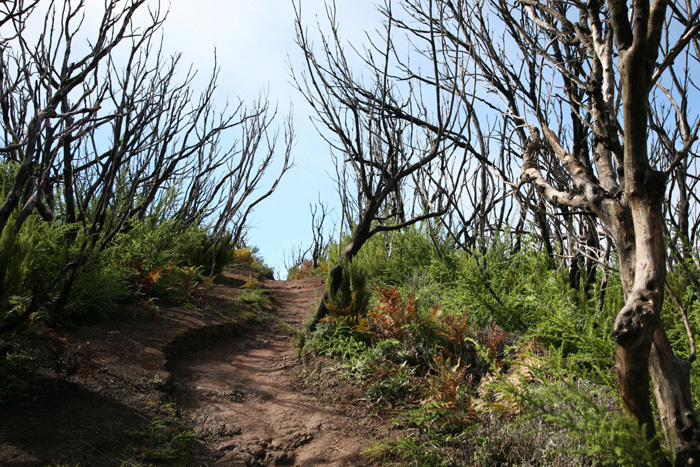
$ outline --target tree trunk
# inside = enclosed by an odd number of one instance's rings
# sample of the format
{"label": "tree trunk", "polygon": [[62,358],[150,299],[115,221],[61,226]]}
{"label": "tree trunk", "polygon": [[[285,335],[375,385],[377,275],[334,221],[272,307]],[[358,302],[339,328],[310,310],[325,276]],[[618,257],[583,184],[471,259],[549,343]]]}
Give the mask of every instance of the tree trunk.
{"label": "tree trunk", "polygon": [[664,235],[663,203],[666,179],[662,173],[654,171],[649,165],[647,131],[648,95],[651,84],[649,68],[650,57],[642,39],[620,49],[620,80],[623,96],[624,136],[624,200],[621,204],[623,210],[629,209],[629,215],[621,219],[618,235],[626,231],[627,239],[613,235],[620,255],[620,270],[626,302],[616,319],[613,334],[616,345],[616,374],[624,404],[644,428],[647,439],[653,442],[659,454],[659,464],[667,463],[657,442],[649,389],[650,373],[653,378],[656,399],[669,450],[678,457],[678,465],[687,465],[693,463],[698,450],[698,426],[692,405],[688,373],[674,355],[660,323],[666,279],[666,250]]}
{"label": "tree trunk", "polygon": [[690,374],[691,364],[687,361],[682,361],[675,357],[666,334],[661,324],[655,331],[650,357],[650,371],[654,386],[654,391],[658,410],[667,444],[676,453],[676,465],[681,466],[690,465],[700,459],[700,434],[694,411],[690,382]]}

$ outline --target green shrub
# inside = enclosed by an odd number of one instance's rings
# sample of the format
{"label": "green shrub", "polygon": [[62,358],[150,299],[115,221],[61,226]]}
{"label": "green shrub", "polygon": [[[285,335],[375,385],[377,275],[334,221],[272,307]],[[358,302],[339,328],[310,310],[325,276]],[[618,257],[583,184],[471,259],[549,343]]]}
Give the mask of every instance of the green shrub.
{"label": "green shrub", "polygon": [[369,360],[365,370],[367,374],[364,384],[366,393],[368,397],[374,400],[384,399],[390,401],[395,401],[404,400],[410,396],[418,393],[417,379],[415,376],[415,367],[408,366],[406,362],[397,364],[389,360]]}
{"label": "green shrub", "polygon": [[327,298],[326,305],[331,312],[333,316],[360,317],[365,315],[367,305],[370,299],[371,292],[369,284],[369,280],[371,276],[368,272],[363,257],[357,257],[350,260],[344,259],[341,263],[342,277],[340,285],[335,292],[331,290],[331,280],[326,281],[326,290]]}
{"label": "green shrub", "polygon": [[[455,252],[438,234],[434,242],[425,224],[403,231],[379,235],[371,239],[352,262],[344,263],[343,286],[331,302],[334,313],[307,338],[307,349],[342,360],[351,374],[364,380],[369,397],[405,404],[400,418],[411,430],[409,436],[373,447],[372,456],[401,465],[649,465],[656,460],[640,430],[621,407],[614,372],[614,344],[609,334],[624,300],[620,279],[615,272],[598,270],[598,278],[589,290],[570,288],[565,271],[554,269],[553,260],[533,243],[524,242],[516,252],[508,232],[490,240],[490,248],[483,253]],[[700,333],[700,291],[693,290],[690,267],[669,273],[669,284],[683,303],[694,334]],[[663,319],[669,337],[681,356],[687,356],[687,334],[679,308],[667,298]],[[700,399],[700,373],[694,368],[690,378]],[[332,259],[336,246],[329,247],[327,258]]]}
{"label": "green shrub", "polygon": [[143,455],[145,460],[166,463],[170,465],[191,465],[193,461],[193,445],[197,438],[196,434],[188,430],[177,412],[174,404],[161,404],[149,403],[148,407],[153,413],[153,417],[149,425],[142,430],[132,431],[128,433],[132,438],[143,443],[145,451]]}
{"label": "green shrub", "polygon": [[584,455],[598,460],[599,465],[622,466],[650,466],[657,465],[652,443],[646,440],[642,430],[628,412],[622,408],[616,388],[609,386],[612,370],[599,370],[608,373],[602,380],[603,385],[596,381],[596,372],[585,374],[573,374],[569,371],[552,373],[550,368],[548,378],[541,378],[541,384],[529,388],[521,394],[526,417],[540,419],[545,433],[552,435],[562,434],[572,442],[565,448],[568,453]]}
{"label": "green shrub", "polygon": [[69,299],[63,312],[64,317],[89,315],[100,317],[105,317],[117,303],[129,294],[127,281],[129,269],[122,263],[114,262],[108,252],[93,251],[84,265],[80,267],[73,273],[76,277],[70,292]]}
{"label": "green shrub", "polygon": [[249,288],[236,297],[236,301],[243,303],[251,307],[256,312],[261,319],[267,318],[273,309],[273,306],[269,290],[257,288]]}
{"label": "green shrub", "polygon": [[[411,267],[399,267],[403,281],[397,284],[400,289],[411,293],[426,303],[439,303],[444,313],[457,314],[467,311],[477,326],[488,327],[495,323],[507,331],[523,331],[533,327],[548,310],[569,301],[568,295],[560,293],[561,277],[550,269],[550,259],[532,247],[526,247],[513,254],[510,239],[505,235],[494,240],[493,247],[484,254],[456,251],[450,248],[448,243],[444,243],[438,251],[432,240],[426,237],[418,241],[420,230],[407,235],[411,243],[420,243],[423,249],[421,255],[409,256]],[[392,265],[405,263],[405,258],[397,259],[392,257],[387,264]],[[396,238],[403,238],[397,234]]]}
{"label": "green shrub", "polygon": [[234,260],[235,248],[232,235],[229,231],[221,237],[213,246],[209,247],[210,238],[203,229],[194,229],[188,243],[184,249],[184,264],[191,266],[201,266],[204,274],[209,275],[218,275]]}
{"label": "green shrub", "polygon": [[318,324],[315,329],[305,340],[304,350],[309,352],[334,358],[352,363],[356,360],[365,358],[369,350],[368,344],[359,336],[351,331],[350,327],[346,324],[332,321],[326,321]]}
{"label": "green shrub", "polygon": [[458,464],[452,459],[448,457],[446,452],[441,445],[437,445],[431,442],[424,444],[417,440],[415,436],[407,436],[392,440],[379,441],[363,450],[363,454],[373,461],[381,462],[381,465],[396,467],[456,467]]}
{"label": "green shrub", "polygon": [[273,280],[275,276],[275,272],[273,268],[267,265],[262,259],[256,258],[256,261],[251,265],[251,269],[256,272],[259,277],[266,279]]}
{"label": "green shrub", "polygon": [[31,254],[34,248],[31,228],[23,228],[17,235],[14,230],[14,214],[9,220],[5,228],[0,234],[0,326],[10,314],[21,312],[17,306],[18,302],[17,297],[27,294],[26,281],[28,269],[26,260]]}
{"label": "green shrub", "polygon": [[37,350],[29,346],[21,339],[16,336],[9,336],[0,341],[0,405],[4,405],[9,403],[11,399],[25,396],[31,388],[32,376],[40,367],[40,362],[39,354]]}
{"label": "green shrub", "polygon": [[383,284],[398,286],[403,284],[410,277],[418,271],[426,271],[431,263],[434,255],[434,249],[433,244],[428,234],[428,223],[423,223],[412,226],[400,231],[392,232],[385,237],[385,253],[387,261],[381,275],[381,280]]}
{"label": "green shrub", "polygon": [[118,235],[107,249],[112,260],[118,263],[128,263],[134,260],[138,260],[144,270],[150,270],[159,267],[186,263],[187,253],[198,245],[202,237],[202,232],[197,228],[180,229],[173,221],[165,221],[161,222],[153,218],[147,218],[144,222],[134,221],[129,230]]}

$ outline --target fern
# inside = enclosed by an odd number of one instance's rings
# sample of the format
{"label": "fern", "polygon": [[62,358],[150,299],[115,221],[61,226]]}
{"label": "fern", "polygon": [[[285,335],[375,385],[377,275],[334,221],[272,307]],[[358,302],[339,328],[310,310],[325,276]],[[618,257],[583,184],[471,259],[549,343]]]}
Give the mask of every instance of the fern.
{"label": "fern", "polygon": [[384,287],[382,288],[377,288],[378,295],[377,299],[378,305],[368,312],[368,320],[370,332],[374,337],[381,339],[396,339],[400,341],[407,341],[412,339],[411,325],[416,324],[418,319],[418,313],[414,295],[409,294],[405,302],[401,297],[400,292],[394,287]]}
{"label": "fern", "polygon": [[25,280],[27,272],[27,265],[25,261],[32,249],[32,228],[25,226],[17,235],[14,228],[14,215],[12,215],[0,235],[0,323],[2,323],[8,314],[18,311],[15,297],[23,295],[25,291]]}

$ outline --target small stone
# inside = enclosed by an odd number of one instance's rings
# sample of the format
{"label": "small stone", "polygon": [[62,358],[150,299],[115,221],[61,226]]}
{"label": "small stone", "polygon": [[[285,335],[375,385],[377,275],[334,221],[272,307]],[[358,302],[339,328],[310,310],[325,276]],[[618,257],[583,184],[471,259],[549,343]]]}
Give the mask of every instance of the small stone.
{"label": "small stone", "polygon": [[266,451],[264,447],[260,445],[253,445],[249,450],[252,456],[256,458],[261,459],[265,457],[266,453]]}

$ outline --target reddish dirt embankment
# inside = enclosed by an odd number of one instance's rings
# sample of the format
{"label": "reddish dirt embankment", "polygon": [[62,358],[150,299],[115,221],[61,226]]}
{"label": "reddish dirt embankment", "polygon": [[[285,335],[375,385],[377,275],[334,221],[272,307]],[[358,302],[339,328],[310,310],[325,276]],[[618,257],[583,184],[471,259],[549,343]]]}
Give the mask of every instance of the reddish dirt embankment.
{"label": "reddish dirt embankment", "polygon": [[[227,273],[228,281],[213,288],[204,307],[163,307],[154,315],[136,307],[120,307],[108,320],[80,326],[59,335],[74,349],[89,342],[91,357],[100,369],[89,378],[54,378],[51,374],[35,378],[27,395],[0,407],[0,465],[12,467],[62,464],[88,466],[119,466],[160,464],[154,454],[167,454],[169,438],[157,429],[155,437],[149,436],[160,416],[197,435],[187,450],[161,465],[296,466],[367,466],[359,451],[376,440],[391,435],[391,428],[370,411],[359,389],[331,368],[303,366],[290,342],[291,329],[298,329],[323,288],[320,279],[284,282],[264,280],[261,285],[274,291],[276,310],[273,316],[260,324],[251,319],[252,313],[235,300],[248,273]],[[166,418],[162,407],[170,407]]]}

